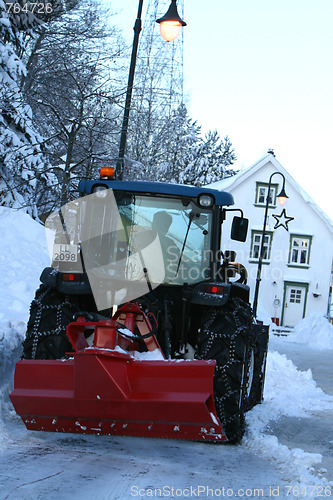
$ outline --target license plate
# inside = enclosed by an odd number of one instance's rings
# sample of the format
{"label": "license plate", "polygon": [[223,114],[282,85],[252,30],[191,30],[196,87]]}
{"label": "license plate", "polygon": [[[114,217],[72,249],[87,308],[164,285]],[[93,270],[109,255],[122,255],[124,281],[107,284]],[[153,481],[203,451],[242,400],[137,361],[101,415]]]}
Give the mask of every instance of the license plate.
{"label": "license plate", "polygon": [[78,245],[55,244],[54,244],[53,249],[53,261],[58,262],[77,262],[78,258],[77,256],[78,254]]}

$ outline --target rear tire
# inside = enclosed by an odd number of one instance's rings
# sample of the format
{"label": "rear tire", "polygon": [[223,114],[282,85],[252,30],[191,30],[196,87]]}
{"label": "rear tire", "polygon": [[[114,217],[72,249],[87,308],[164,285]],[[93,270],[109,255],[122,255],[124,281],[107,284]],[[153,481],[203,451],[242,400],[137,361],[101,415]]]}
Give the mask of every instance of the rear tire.
{"label": "rear tire", "polygon": [[247,408],[247,396],[252,392],[253,374],[253,356],[251,352],[255,337],[252,319],[252,313],[250,305],[238,298],[234,298],[221,308],[211,308],[203,320],[203,328],[199,331],[197,346],[197,359],[216,359],[216,365],[214,379],[214,397],[216,410],[226,433],[229,442],[235,444],[240,442],[245,430],[245,421],[244,414]]}
{"label": "rear tire", "polygon": [[73,297],[61,293],[54,289],[42,284],[36,293],[35,298],[31,303],[30,312],[30,316],[27,327],[26,338],[23,343],[23,359],[60,359],[66,356],[66,352],[71,352],[73,349],[66,334],[66,326],[73,320],[73,316],[79,309]]}

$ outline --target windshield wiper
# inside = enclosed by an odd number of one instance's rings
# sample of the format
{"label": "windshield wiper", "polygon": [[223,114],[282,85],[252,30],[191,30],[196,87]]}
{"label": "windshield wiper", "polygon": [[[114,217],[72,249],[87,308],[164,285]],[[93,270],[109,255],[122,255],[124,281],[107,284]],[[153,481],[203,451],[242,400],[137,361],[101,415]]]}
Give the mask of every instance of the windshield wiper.
{"label": "windshield wiper", "polygon": [[189,220],[185,237],[184,239],[182,248],[180,256],[178,263],[176,273],[176,277],[178,274],[178,273],[182,258],[186,244],[187,239],[190,228],[193,220],[196,214],[192,211],[191,211],[189,215],[188,214]]}

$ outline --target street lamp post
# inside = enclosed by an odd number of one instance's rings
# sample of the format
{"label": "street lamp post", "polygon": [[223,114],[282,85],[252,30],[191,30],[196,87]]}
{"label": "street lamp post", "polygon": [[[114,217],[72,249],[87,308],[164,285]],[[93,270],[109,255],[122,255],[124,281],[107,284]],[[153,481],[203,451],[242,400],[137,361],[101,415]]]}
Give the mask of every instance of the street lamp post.
{"label": "street lamp post", "polygon": [[264,245],[266,233],[266,227],[268,215],[268,211],[270,196],[271,182],[274,175],[281,175],[283,179],[283,185],[281,191],[278,196],[278,200],[281,205],[284,205],[288,197],[285,191],[285,176],[281,172],[277,171],[272,173],[269,179],[267,196],[266,199],[265,211],[263,227],[259,258],[258,265],[255,291],[253,305],[253,313],[255,318],[257,314],[258,297],[259,293],[259,289],[261,278],[261,273],[264,251]]}
{"label": "street lamp post", "polygon": [[[116,175],[118,180],[122,180],[124,168],[124,160],[128,126],[134,78],[138,48],[139,38],[142,27],[142,22],[141,18],[143,5],[143,0],[139,0],[137,16],[134,26],[134,34],[130,66],[127,88],[125,106],[120,141],[119,152],[116,169]],[[182,26],[186,26],[186,24],[180,17],[177,10],[176,0],[171,0],[171,3],[167,12],[164,16],[156,21],[160,26],[161,36],[167,41],[171,41],[177,38],[180,32]]]}

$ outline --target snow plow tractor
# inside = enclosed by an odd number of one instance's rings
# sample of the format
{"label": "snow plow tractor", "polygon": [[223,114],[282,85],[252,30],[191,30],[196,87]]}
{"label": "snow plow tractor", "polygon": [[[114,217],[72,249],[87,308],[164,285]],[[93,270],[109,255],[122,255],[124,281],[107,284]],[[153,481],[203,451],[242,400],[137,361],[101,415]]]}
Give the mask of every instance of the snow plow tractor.
{"label": "snow plow tractor", "polygon": [[[162,183],[120,181],[112,179],[106,169],[100,180],[79,182],[80,199],[67,204],[47,218],[46,227],[53,264],[42,272],[41,285],[31,305],[22,359],[16,364],[13,391],[10,395],[12,403],[28,429],[64,432],[157,437],[238,443],[244,432],[245,413],[262,400],[269,327],[256,323],[251,312],[246,269],[236,261],[234,251],[221,251],[222,222],[234,211],[232,194],[211,189]],[[245,241],[248,222],[241,211],[232,221],[231,239]]]}

